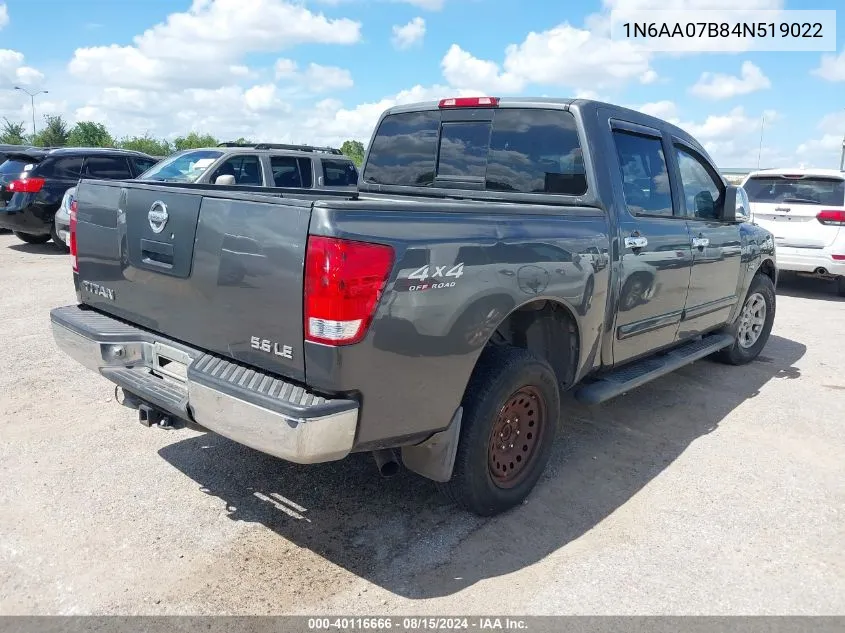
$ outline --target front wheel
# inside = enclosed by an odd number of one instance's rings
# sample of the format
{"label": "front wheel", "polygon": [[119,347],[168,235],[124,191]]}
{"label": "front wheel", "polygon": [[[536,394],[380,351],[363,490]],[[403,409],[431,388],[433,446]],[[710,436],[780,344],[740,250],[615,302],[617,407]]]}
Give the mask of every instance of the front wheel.
{"label": "front wheel", "polygon": [[17,238],[27,243],[32,244],[43,244],[49,241],[51,238],[50,234],[44,235],[40,235],[24,233],[15,231],[14,234]]}
{"label": "front wheel", "polygon": [[733,344],[717,353],[716,358],[729,364],[738,365],[749,363],[758,356],[767,342],[773,326],[776,305],[775,290],[773,283],[769,277],[761,273],[757,273],[751,283],[745,301],[735,322],[726,331],[734,336]]}
{"label": "front wheel", "polygon": [[484,350],[464,395],[462,425],[452,478],[440,486],[445,494],[463,508],[481,516],[492,516],[522,503],[539,480],[550,457],[557,430],[560,408],[560,396],[554,372],[548,364],[524,349],[511,347],[491,347]]}

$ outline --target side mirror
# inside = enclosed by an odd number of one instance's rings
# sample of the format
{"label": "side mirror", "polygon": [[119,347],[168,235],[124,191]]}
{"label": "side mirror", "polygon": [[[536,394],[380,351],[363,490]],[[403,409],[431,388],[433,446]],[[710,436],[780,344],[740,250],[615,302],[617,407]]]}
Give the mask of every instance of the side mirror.
{"label": "side mirror", "polygon": [[727,222],[747,221],[750,217],[750,203],[746,192],[743,187],[730,185],[726,187],[724,204],[720,210],[720,220]]}
{"label": "side mirror", "polygon": [[221,175],[216,178],[214,184],[217,185],[224,185],[228,186],[236,184],[234,175],[229,174]]}

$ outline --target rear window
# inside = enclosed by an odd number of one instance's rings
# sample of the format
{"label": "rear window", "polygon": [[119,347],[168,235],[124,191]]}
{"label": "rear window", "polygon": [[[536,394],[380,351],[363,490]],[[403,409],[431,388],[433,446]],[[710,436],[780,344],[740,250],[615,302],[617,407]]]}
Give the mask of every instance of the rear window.
{"label": "rear window", "polygon": [[348,161],[328,160],[322,160],[323,178],[324,178],[323,185],[329,187],[339,187],[356,186],[358,179],[358,173],[353,163]]}
{"label": "rear window", "polygon": [[[375,184],[413,186],[438,186],[453,181],[482,184],[488,191],[581,195],[587,191],[586,174],[575,121],[571,113],[560,110],[522,109],[494,110],[492,121],[441,121],[440,111],[401,113],[388,116],[382,122],[374,139],[364,174],[364,181]],[[454,110],[449,118],[455,118]]]}
{"label": "rear window", "polygon": [[834,178],[813,177],[799,178],[767,177],[751,177],[744,186],[751,202],[768,203],[783,203],[806,204],[822,206],[845,206],[845,181]]}
{"label": "rear window", "polygon": [[192,150],[174,155],[161,161],[139,177],[140,180],[151,181],[184,182],[189,183],[194,182],[201,177],[214,162],[224,154],[220,151],[212,150]]}
{"label": "rear window", "polygon": [[0,165],[0,174],[7,176],[12,176],[16,177],[24,171],[27,163],[15,160],[7,160]]}
{"label": "rear window", "polygon": [[83,161],[83,157],[79,156],[65,156],[67,157],[48,158],[41,162],[37,171],[38,176],[44,178],[52,178],[66,180],[78,180],[81,176]]}

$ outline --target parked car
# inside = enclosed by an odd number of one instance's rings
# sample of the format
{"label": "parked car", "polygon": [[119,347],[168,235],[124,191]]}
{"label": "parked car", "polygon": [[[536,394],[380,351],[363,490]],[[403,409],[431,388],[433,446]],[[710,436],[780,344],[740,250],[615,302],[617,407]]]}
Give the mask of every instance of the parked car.
{"label": "parked car", "polygon": [[[749,201],[740,187],[726,185],[702,145],[675,125],[625,108],[588,100],[462,98],[390,108],[380,117],[366,155],[357,193],[322,191],[265,195],[180,182],[82,180],[71,225],[73,276],[78,303],[51,310],[52,332],[60,349],[115,384],[119,402],[136,409],[145,426],[196,425],[266,453],[301,464],[338,460],[353,452],[371,452],[382,474],[394,473],[400,465],[436,482],[462,507],[486,516],[520,505],[541,477],[558,431],[562,390],[589,404],[607,400],[708,355],[735,366],[753,361],[767,343],[775,315],[777,270],[772,233],[745,221]],[[248,270],[243,280],[222,274],[235,262]],[[493,309],[478,303],[496,297]]]}
{"label": "parked car", "polygon": [[274,188],[323,190],[356,191],[358,173],[353,161],[334,148],[305,145],[271,144],[267,143],[249,144],[223,143],[219,147],[183,150],[162,161],[139,178],[146,181],[200,184],[235,185],[244,190]]}
{"label": "parked car", "polygon": [[55,245],[66,250],[65,243],[57,233],[54,218],[66,191],[82,178],[113,179],[131,179],[155,164],[154,158],[138,152],[107,148],[68,148],[50,149],[30,148],[8,153],[7,159],[0,167],[0,227],[12,230],[18,238],[28,243],[37,244],[46,243],[52,238]]}
{"label": "parked car", "polygon": [[749,197],[753,222],[773,233],[778,251],[778,263],[781,270],[835,280],[839,296],[845,296],[845,208],[845,172],[827,169],[800,169],[786,168],[756,171],[749,174],[743,183]]}

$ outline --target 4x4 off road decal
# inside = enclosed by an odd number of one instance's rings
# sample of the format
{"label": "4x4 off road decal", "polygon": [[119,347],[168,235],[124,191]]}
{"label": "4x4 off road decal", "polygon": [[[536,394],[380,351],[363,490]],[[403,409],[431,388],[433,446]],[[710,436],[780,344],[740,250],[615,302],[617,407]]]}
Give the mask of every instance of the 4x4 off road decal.
{"label": "4x4 off road decal", "polygon": [[415,285],[413,284],[408,286],[408,291],[414,292],[437,289],[443,289],[455,287],[456,282],[445,279],[451,277],[457,279],[464,275],[463,268],[465,263],[459,263],[451,267],[447,265],[441,266],[433,266],[427,265],[420,268],[411,273],[408,277],[409,280],[416,280],[422,282]]}

